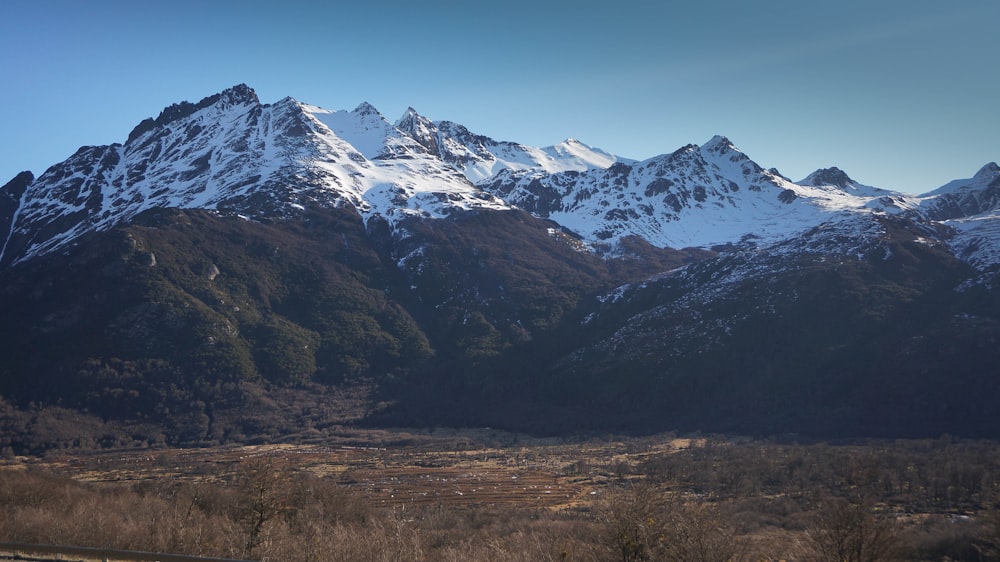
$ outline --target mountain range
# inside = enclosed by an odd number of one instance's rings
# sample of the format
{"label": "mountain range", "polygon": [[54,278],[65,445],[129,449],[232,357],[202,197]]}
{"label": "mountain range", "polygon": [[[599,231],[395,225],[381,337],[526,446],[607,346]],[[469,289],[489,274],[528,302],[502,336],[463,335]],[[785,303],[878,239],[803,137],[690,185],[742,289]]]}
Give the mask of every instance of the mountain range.
{"label": "mountain range", "polygon": [[122,145],[86,147],[37,176],[24,171],[0,189],[0,338],[1,447],[35,452],[55,447],[321,438],[341,424],[486,425],[539,433],[690,430],[831,437],[937,435],[998,436],[996,418],[1000,260],[1000,168],[994,163],[926,194],[912,195],[860,184],[838,168],[823,168],[796,182],[756,163],[723,136],[639,162],[571,140],[541,148],[491,139],[450,121],[431,121],[410,108],[393,123],[366,102],[351,111],[330,111],[288,98],[266,105],[244,84],[193,103],[181,101],[135,127]]}

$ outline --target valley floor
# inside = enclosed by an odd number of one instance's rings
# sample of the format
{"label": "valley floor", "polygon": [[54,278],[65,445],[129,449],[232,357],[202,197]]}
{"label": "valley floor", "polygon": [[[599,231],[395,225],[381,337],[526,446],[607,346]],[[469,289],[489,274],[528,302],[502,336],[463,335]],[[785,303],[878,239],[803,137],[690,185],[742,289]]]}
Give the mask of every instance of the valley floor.
{"label": "valley floor", "polygon": [[708,436],[661,435],[631,438],[541,439],[489,430],[345,430],[338,439],[319,444],[276,444],[211,448],[66,452],[39,457],[6,459],[0,467],[0,541],[84,546],[256,560],[563,560],[763,560],[843,560],[843,552],[860,549],[872,560],[1000,560],[1000,443],[950,439],[881,442],[792,444]]}

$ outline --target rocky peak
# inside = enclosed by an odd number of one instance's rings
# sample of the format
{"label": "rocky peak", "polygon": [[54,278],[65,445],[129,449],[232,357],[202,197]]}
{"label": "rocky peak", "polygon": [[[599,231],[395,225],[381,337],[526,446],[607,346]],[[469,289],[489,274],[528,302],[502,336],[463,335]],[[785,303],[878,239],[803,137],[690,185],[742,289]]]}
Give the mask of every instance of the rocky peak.
{"label": "rocky peak", "polygon": [[260,103],[259,99],[256,93],[252,88],[245,84],[240,84],[225,90],[217,95],[218,99],[207,103],[205,102],[215,96],[203,99],[198,105],[205,108],[209,105],[220,102],[229,105],[243,105],[256,104]]}
{"label": "rocky peak", "polygon": [[1000,174],[1000,166],[995,162],[990,162],[985,165],[975,174],[974,179],[988,179],[992,177]]}
{"label": "rocky peak", "polygon": [[430,121],[422,116],[411,106],[406,109],[403,115],[399,118],[395,124],[396,127],[406,132],[410,132],[411,129],[418,124],[425,123],[429,123]]}
{"label": "rocky peak", "polygon": [[366,101],[358,105],[352,112],[361,116],[373,116],[384,119],[381,113],[372,105]]}
{"label": "rocky peak", "polygon": [[185,101],[173,104],[163,109],[156,119],[148,118],[144,120],[132,130],[128,137],[129,142],[149,131],[186,117],[200,110],[217,104],[223,109],[240,105],[255,105],[260,103],[256,92],[245,84],[240,84],[216,94],[204,98],[197,103],[192,103]]}
{"label": "rocky peak", "polygon": [[713,153],[720,154],[731,151],[737,151],[735,146],[727,137],[720,135],[715,135],[708,142],[701,146],[702,150]]}
{"label": "rocky peak", "polygon": [[422,116],[412,107],[408,107],[406,111],[395,124],[395,127],[416,141],[433,154],[439,154],[439,149],[436,136],[437,129],[432,121]]}
{"label": "rocky peak", "polygon": [[804,179],[797,183],[804,185],[816,187],[823,186],[835,186],[845,190],[856,182],[843,171],[836,167],[830,167],[817,170],[809,175]]}
{"label": "rocky peak", "polygon": [[[726,137],[719,135],[715,135],[706,143],[699,147],[698,151],[702,157],[709,161],[713,161],[718,163],[727,162],[741,164],[752,164],[751,168],[758,171],[760,167],[755,164]],[[752,170],[748,169],[744,173],[748,173]]]}
{"label": "rocky peak", "polygon": [[29,171],[22,171],[13,178],[6,184],[0,188],[0,194],[23,193],[24,190],[35,178],[33,173]]}

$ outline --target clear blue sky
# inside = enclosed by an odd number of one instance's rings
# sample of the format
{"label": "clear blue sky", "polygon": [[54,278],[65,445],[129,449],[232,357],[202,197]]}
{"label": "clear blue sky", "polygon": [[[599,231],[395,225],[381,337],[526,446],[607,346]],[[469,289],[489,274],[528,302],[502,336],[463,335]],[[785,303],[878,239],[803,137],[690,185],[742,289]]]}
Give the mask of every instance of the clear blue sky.
{"label": "clear blue sky", "polygon": [[1000,158],[1000,0],[842,0],[826,2],[772,0],[549,2],[543,0],[459,1],[199,1],[4,0],[0,10],[0,185],[25,168],[38,174],[82,146],[123,142],[134,125],[174,102],[199,99],[239,83],[248,83],[266,104],[288,96],[330,109],[350,109],[367,100],[393,122],[411,105],[428,118],[453,120],[492,138],[543,147],[570,137],[624,156],[642,159],[723,134],[764,167],[775,167],[796,181],[818,167],[839,166],[861,183],[912,192],[926,192]]}

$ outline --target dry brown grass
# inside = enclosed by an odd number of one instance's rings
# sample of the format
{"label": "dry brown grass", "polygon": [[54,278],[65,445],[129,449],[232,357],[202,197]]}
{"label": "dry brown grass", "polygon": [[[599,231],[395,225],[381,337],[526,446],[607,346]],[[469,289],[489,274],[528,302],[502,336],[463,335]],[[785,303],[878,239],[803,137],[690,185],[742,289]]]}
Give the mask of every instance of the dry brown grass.
{"label": "dry brown grass", "polygon": [[[963,475],[977,463],[987,467],[999,449],[975,446],[954,481],[970,480],[974,494],[947,489],[934,493],[933,469],[919,465],[922,443],[909,458],[897,451],[897,463],[930,483],[923,497],[955,498],[974,509],[949,514],[898,502],[918,497],[915,483],[875,476],[856,448],[824,446],[776,447],[727,441],[681,440],[672,436],[568,442],[529,439],[492,432],[378,432],[354,433],[335,445],[276,445],[198,449],[107,452],[71,456],[8,460],[0,469],[0,541],[55,543],[221,557],[287,561],[364,560],[812,560],[828,549],[823,541],[852,530],[853,522],[892,522],[893,554],[919,560],[996,560],[1000,555],[994,503],[975,507],[997,484],[991,480],[975,483]],[[822,516],[840,503],[838,490],[881,492],[879,503],[857,505],[855,520]],[[877,548],[871,560],[887,559]]]}

